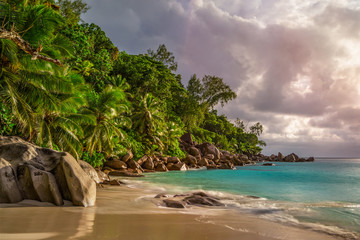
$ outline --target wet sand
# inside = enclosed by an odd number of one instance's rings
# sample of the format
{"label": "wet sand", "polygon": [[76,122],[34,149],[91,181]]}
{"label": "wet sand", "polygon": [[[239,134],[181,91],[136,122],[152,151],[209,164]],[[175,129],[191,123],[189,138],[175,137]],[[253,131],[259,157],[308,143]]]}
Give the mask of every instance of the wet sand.
{"label": "wet sand", "polygon": [[320,233],[267,221],[250,215],[240,215],[224,209],[194,208],[182,210],[158,207],[152,198],[158,193],[152,190],[134,189],[123,186],[118,187],[110,186],[103,189],[98,189],[96,206],[87,208],[77,207],[44,207],[36,201],[24,201],[18,205],[0,204],[0,240],[7,240],[22,239],[27,240],[38,239],[59,240],[67,239],[108,240],[123,239],[160,240],[164,239],[177,240],[200,240],[205,239],[212,240],[225,239],[264,240],[286,239],[297,240],[322,240],[343,239]]}

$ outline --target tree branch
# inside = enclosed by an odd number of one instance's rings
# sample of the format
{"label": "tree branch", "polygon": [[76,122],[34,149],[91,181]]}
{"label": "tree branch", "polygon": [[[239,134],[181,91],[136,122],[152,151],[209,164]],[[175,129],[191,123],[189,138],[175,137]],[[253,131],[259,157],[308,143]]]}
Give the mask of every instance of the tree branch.
{"label": "tree branch", "polygon": [[4,28],[0,28],[0,38],[7,39],[12,41],[21,49],[25,52],[31,55],[33,57],[30,59],[34,60],[39,59],[53,63],[59,66],[63,66],[60,60],[56,59],[53,59],[43,55],[38,54],[42,51],[42,46],[41,46],[37,49],[32,48],[32,46],[21,37],[17,32],[13,31],[8,31]]}

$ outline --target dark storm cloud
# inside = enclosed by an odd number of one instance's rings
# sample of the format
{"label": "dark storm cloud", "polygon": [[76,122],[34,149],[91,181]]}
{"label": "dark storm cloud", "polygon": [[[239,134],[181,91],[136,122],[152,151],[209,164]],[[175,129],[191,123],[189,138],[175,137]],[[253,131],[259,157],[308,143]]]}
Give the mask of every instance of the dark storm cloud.
{"label": "dark storm cloud", "polygon": [[[299,0],[274,1],[244,0],[223,1],[219,0],[194,0],[190,1],[174,0],[106,0],[102,1],[86,0],[92,8],[83,18],[88,22],[94,22],[102,27],[120,49],[132,53],[143,53],[149,48],[156,48],[160,43],[165,43],[168,49],[173,52],[179,64],[179,71],[183,76],[185,85],[191,74],[197,73],[198,77],[208,74],[220,76],[237,92],[238,98],[219,110],[231,119],[241,118],[251,124],[259,120],[265,127],[264,139],[268,141],[267,153],[276,148],[283,149],[296,148],[302,153],[325,154],[329,148],[325,144],[343,146],[345,156],[358,153],[345,145],[353,141],[360,142],[360,137],[356,134],[359,129],[360,89],[359,79],[360,69],[360,52],[358,44],[360,38],[360,12],[358,3],[342,0],[332,6],[331,1]],[[297,148],[295,142],[300,143]]]}
{"label": "dark storm cloud", "polygon": [[149,0],[145,1],[135,0],[106,0],[102,1],[92,0],[85,1],[92,7],[83,18],[86,22],[93,22],[99,25],[104,29],[114,42],[121,50],[125,50],[134,53],[143,53],[149,48],[155,48],[163,42],[175,48],[183,41],[184,33],[184,29],[187,20],[182,13],[183,9],[181,4],[175,1],[159,0]]}

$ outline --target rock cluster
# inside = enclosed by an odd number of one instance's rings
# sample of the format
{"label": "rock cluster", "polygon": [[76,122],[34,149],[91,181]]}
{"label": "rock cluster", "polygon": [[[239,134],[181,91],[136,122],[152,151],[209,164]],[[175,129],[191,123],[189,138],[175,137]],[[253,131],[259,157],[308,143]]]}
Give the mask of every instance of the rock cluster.
{"label": "rock cluster", "polygon": [[94,206],[96,198],[96,181],[100,181],[99,177],[94,169],[85,162],[78,162],[69,154],[65,152],[59,152],[49,149],[40,147],[25,141],[18,137],[14,137],[0,136],[0,203],[15,203],[25,199],[29,199],[52,203],[59,206],[64,204],[64,200],[71,201],[74,205],[83,206]]}
{"label": "rock cluster", "polygon": [[227,151],[219,150],[215,145],[206,142],[201,144],[198,144],[192,140],[191,134],[187,133],[181,137],[180,142],[180,148],[188,154],[182,161],[191,167],[205,167],[208,169],[235,169],[235,166],[242,166],[246,164],[255,164],[247,155],[243,154],[232,154]]}
{"label": "rock cluster", "polygon": [[273,154],[270,156],[265,156],[261,154],[260,154],[253,157],[257,160],[255,161],[268,161],[285,162],[312,162],[314,161],[314,157],[305,158],[301,158],[294,153],[292,153],[286,156],[279,152],[278,155]]}
{"label": "rock cluster", "polygon": [[112,159],[104,163],[104,167],[102,170],[109,175],[118,176],[142,176],[141,173],[155,171],[159,172],[176,171],[185,171],[191,168],[205,167],[208,169],[235,169],[235,166],[241,166],[254,163],[253,161],[249,160],[248,156],[241,154],[232,154],[226,151],[219,150],[215,145],[208,143],[197,144],[192,141],[190,134],[185,134],[180,141],[180,146],[187,154],[186,158],[180,159],[176,157],[156,156],[150,156],[146,155],[136,161],[132,159],[134,157],[130,152],[120,159]]}
{"label": "rock cluster", "polygon": [[[261,154],[256,155],[232,154],[229,152],[218,149],[215,145],[206,142],[201,144],[198,144],[192,140],[191,134],[187,133],[180,138],[180,146],[183,151],[187,153],[186,157],[182,159],[176,157],[156,156],[148,156],[146,155],[137,161],[133,160],[133,154],[128,153],[120,159],[112,159],[109,161],[105,162],[103,170],[107,174],[115,176],[124,176],[133,177],[144,176],[142,175],[138,175],[144,172],[151,172],[155,171],[159,172],[176,171],[185,171],[191,168],[222,169],[235,169],[235,166],[242,166],[252,164],[263,161],[276,161],[297,162],[314,161],[314,158],[307,158],[309,159],[300,158],[294,153],[285,156],[280,153],[277,155],[266,156]],[[266,164],[265,166],[270,166],[270,164]]]}
{"label": "rock cluster", "polygon": [[209,195],[203,192],[193,192],[195,193],[180,195],[174,195],[173,197],[169,197],[168,195],[163,194],[159,194],[154,198],[158,198],[162,199],[162,203],[167,207],[174,208],[184,208],[187,206],[195,205],[198,206],[225,206],[220,200],[219,198],[212,196]]}

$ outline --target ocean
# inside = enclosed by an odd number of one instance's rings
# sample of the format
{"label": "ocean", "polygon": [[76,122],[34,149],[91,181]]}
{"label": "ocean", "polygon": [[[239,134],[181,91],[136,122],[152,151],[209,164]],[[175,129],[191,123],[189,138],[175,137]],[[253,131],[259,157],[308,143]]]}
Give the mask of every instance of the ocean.
{"label": "ocean", "polygon": [[196,190],[203,190],[216,195],[224,197],[227,206],[235,211],[254,214],[262,218],[290,225],[298,225],[318,231],[322,231],[337,235],[355,234],[354,240],[360,235],[360,159],[334,159],[318,158],[313,162],[297,163],[275,162],[275,166],[263,166],[261,164],[239,167],[235,170],[193,170],[181,172],[153,173],[146,174],[145,181],[160,186],[165,187],[164,192],[175,193]]}

